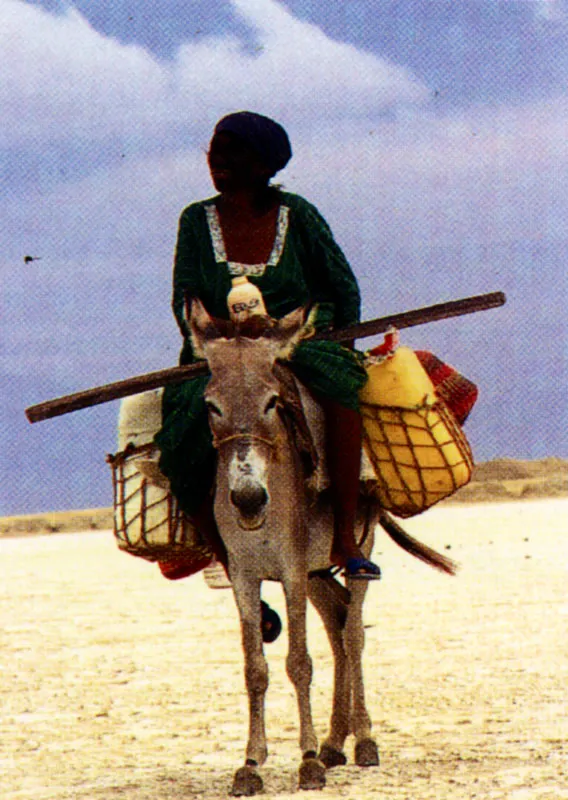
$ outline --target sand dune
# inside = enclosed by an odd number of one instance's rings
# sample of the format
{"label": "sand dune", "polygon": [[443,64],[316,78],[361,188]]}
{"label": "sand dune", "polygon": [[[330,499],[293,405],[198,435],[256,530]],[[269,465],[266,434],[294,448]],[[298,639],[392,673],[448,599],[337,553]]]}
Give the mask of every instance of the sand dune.
{"label": "sand dune", "polygon": [[568,461],[553,457],[534,461],[524,461],[507,458],[502,458],[476,465],[471,482],[445,502],[457,503],[488,502],[560,497],[568,496]]}

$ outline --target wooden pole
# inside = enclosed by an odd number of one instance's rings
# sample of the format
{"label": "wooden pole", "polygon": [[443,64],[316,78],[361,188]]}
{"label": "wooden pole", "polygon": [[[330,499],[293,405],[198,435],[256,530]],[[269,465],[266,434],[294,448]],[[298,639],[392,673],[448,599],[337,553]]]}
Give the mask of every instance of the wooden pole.
{"label": "wooden pole", "polygon": [[[167,385],[175,384],[194,377],[208,374],[207,362],[201,361],[190,365],[173,367],[129,378],[116,382],[50,400],[28,407],[25,411],[28,420],[33,423]],[[501,306],[505,303],[505,296],[501,291],[439,304],[361,323],[337,331],[317,333],[313,338],[341,342],[376,335],[386,331],[392,326],[402,329],[435,321],[468,314]]]}
{"label": "wooden pole", "polygon": [[336,331],[316,334],[314,338],[318,338],[340,342],[377,335],[388,330],[391,326],[400,329],[411,327],[457,316],[461,316],[505,305],[506,298],[503,292],[490,293],[438,304],[419,309],[392,315],[361,323]]}
{"label": "wooden pole", "polygon": [[28,407],[25,411],[28,420],[33,423],[121,398],[171,384],[179,383],[190,378],[208,374],[207,362],[201,361],[194,364],[178,367],[166,368],[159,371],[144,374],[50,400]]}

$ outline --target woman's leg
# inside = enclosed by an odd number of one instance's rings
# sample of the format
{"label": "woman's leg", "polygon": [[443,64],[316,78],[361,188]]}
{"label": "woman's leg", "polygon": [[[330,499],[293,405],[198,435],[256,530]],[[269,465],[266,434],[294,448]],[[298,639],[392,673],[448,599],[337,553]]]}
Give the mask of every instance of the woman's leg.
{"label": "woman's leg", "polygon": [[362,438],[362,420],[358,411],[347,408],[328,397],[319,396],[318,400],[324,410],[326,434],[326,453],[327,465],[330,482],[330,496],[334,514],[334,527],[331,557],[332,563],[346,567],[348,574],[356,577],[372,579],[380,577],[380,569],[364,557],[355,539],[355,527],[360,487],[360,473]]}

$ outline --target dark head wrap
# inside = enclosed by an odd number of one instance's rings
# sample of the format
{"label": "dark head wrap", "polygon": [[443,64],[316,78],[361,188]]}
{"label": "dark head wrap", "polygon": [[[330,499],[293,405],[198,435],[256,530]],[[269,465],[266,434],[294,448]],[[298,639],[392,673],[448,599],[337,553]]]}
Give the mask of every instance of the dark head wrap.
{"label": "dark head wrap", "polygon": [[227,132],[237,135],[249,144],[259,155],[270,170],[272,175],[285,167],[292,155],[291,145],[287,133],[281,125],[268,117],[252,112],[240,111],[226,116],[219,121],[215,128],[215,133]]}

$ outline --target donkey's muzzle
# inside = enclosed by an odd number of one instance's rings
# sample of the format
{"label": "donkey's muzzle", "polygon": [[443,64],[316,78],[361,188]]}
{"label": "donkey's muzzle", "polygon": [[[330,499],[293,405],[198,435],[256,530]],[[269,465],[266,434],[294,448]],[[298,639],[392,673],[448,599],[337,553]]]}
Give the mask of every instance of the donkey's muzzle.
{"label": "donkey's muzzle", "polygon": [[265,507],[268,500],[268,495],[265,488],[260,485],[247,482],[232,490],[230,494],[231,503],[235,506],[243,517],[247,519],[252,519],[259,516]]}

